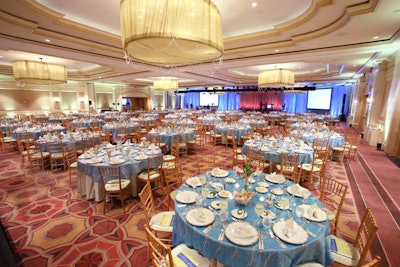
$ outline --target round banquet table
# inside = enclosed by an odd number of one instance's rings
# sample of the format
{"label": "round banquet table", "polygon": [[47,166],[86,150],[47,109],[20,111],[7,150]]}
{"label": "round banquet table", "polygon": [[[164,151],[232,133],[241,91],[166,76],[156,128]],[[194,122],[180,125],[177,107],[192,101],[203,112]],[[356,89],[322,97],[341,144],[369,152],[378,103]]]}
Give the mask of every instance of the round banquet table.
{"label": "round banquet table", "polygon": [[[260,249],[258,239],[254,244],[242,245],[229,241],[225,235],[221,241],[219,237],[222,227],[217,215],[215,215],[216,225],[211,224],[203,226],[195,226],[188,222],[186,216],[190,210],[196,209],[196,204],[178,202],[178,195],[183,191],[200,194],[202,186],[198,186],[194,189],[184,183],[178,190],[175,200],[175,217],[173,221],[173,245],[184,243],[195,248],[207,257],[216,260],[223,265],[232,267],[255,266],[294,266],[306,262],[319,262],[324,266],[328,266],[333,263],[330,247],[330,229],[328,221],[315,222],[297,217],[291,210],[280,210],[274,204],[267,210],[276,214],[273,224],[280,223],[279,219],[293,217],[298,224],[305,228],[307,239],[300,244],[293,244],[284,242],[286,248],[281,247],[276,240],[272,239],[270,235],[263,233],[262,238],[265,247]],[[260,197],[268,198],[272,188],[281,188],[284,192],[282,196],[275,195],[273,203],[279,202],[282,197],[286,197],[297,205],[310,205],[315,203],[319,208],[323,207],[319,200],[312,195],[306,199],[291,195],[284,189],[293,184],[287,180],[283,185],[271,183],[264,179],[266,174],[260,174],[256,179],[268,183],[268,193],[259,193],[254,191],[255,182],[252,189],[255,193],[253,197],[248,204],[244,206],[239,204],[233,198],[227,198],[229,204],[227,210],[229,214],[235,209],[244,209],[248,216],[242,220],[238,220],[229,215],[227,225],[240,221],[249,222],[259,233],[263,231],[262,226],[256,224],[257,216],[254,210],[255,203],[261,202]],[[233,171],[229,170],[229,177],[236,180],[231,184],[224,183],[226,178],[211,178],[204,175],[208,181],[204,186],[215,191],[211,184],[217,182],[225,185],[225,190],[232,192],[243,187],[243,179],[236,176]],[[206,198],[201,205],[218,214],[217,210],[209,207],[213,201],[224,199],[217,194],[217,198]],[[205,234],[204,230],[210,226],[215,226]]]}
{"label": "round banquet table", "polygon": [[[93,199],[96,201],[102,201],[104,197],[98,166],[109,166],[114,158],[122,158],[123,162],[119,164],[121,168],[120,171],[121,179],[131,179],[130,188],[130,192],[132,196],[137,196],[136,179],[139,173],[147,169],[147,159],[149,156],[153,156],[161,154],[161,150],[157,147],[146,149],[148,148],[143,147],[140,153],[139,145],[135,144],[124,145],[121,153],[121,150],[110,144],[105,147],[100,148],[98,154],[94,155],[92,149],[87,153],[81,155],[78,159],[78,190],[82,196],[86,196],[86,199]],[[106,151],[111,149],[112,153],[110,161],[107,158]],[[130,149],[130,153],[127,159],[125,152],[128,147]],[[102,161],[94,164],[92,159],[98,159]]]}
{"label": "round banquet table", "polygon": [[303,164],[307,163],[308,164],[312,163],[314,151],[310,146],[304,144],[300,145],[292,141],[276,140],[270,140],[266,141],[262,139],[263,140],[247,140],[244,144],[242,148],[242,153],[247,155],[249,146],[261,147],[260,148],[265,159],[265,160],[269,162],[280,163],[281,157],[281,153],[285,151],[289,152],[291,151],[295,151],[299,152],[299,164]]}
{"label": "round banquet table", "polygon": [[[228,127],[216,126],[215,131],[215,133],[220,134],[225,134],[229,132],[229,131],[233,131],[235,134],[237,142],[238,144],[240,141],[242,136],[246,135],[248,133],[253,131],[253,128],[247,125],[244,125],[240,127]],[[223,136],[223,138],[222,143],[226,144],[225,136]]]}

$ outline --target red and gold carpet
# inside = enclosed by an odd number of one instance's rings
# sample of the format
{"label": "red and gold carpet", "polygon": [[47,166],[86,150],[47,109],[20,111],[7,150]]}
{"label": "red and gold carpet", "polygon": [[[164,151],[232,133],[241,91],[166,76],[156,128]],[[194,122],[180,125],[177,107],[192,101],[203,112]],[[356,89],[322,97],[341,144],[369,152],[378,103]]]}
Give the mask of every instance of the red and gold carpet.
{"label": "red and gold carpet", "polygon": [[[81,198],[76,189],[76,177],[70,186],[67,172],[38,171],[31,173],[27,165],[21,167],[21,159],[17,152],[2,153],[0,160],[0,218],[8,236],[15,253],[15,257],[19,266],[132,266],[147,266],[147,243],[143,227],[145,220],[138,199],[134,199],[128,204],[127,211],[124,215],[121,209],[116,208],[104,215],[102,213],[102,203],[98,203]],[[350,189],[347,194],[342,214],[339,233],[351,240],[354,236],[359,224],[359,216]],[[217,145],[215,152],[217,165],[223,168],[231,168],[231,159],[232,149]],[[348,183],[345,169],[343,163],[328,162],[327,175],[343,182]],[[196,173],[197,168],[194,154],[181,158],[185,178],[190,177]],[[162,199],[155,199],[159,210],[165,209],[166,206]]]}

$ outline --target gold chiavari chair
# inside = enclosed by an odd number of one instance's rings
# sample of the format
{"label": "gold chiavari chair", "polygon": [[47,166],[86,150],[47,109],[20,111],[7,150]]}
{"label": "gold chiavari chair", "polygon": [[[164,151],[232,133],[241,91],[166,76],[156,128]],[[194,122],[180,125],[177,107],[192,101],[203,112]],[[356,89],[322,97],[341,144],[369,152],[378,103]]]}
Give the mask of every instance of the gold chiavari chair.
{"label": "gold chiavari chair", "polygon": [[130,198],[130,194],[129,190],[130,180],[128,179],[121,179],[120,170],[120,166],[98,166],[99,172],[104,193],[103,206],[103,215],[106,211],[106,205],[107,199],[111,199],[114,197],[118,198],[121,202],[122,208],[125,214],[125,200]]}

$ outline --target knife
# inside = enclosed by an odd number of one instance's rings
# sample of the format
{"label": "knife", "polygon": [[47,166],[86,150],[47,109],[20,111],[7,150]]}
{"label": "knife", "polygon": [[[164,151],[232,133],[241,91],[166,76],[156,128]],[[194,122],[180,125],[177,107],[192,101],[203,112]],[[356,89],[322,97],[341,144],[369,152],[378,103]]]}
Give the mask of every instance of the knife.
{"label": "knife", "polygon": [[215,227],[218,223],[216,220],[214,223],[203,230],[204,233],[207,233]]}

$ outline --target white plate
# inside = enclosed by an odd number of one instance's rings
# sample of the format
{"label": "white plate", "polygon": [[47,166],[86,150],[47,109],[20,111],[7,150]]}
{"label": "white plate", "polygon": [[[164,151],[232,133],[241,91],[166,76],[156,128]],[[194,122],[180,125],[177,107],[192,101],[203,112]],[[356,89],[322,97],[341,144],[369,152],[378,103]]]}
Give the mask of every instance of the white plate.
{"label": "white plate", "polygon": [[148,158],[148,156],[135,156],[134,159],[137,160],[144,160]]}
{"label": "white plate", "polygon": [[295,195],[295,196],[299,197],[303,197],[303,192],[307,191],[309,190],[297,184],[293,185],[292,185],[286,188],[287,192],[292,195],[293,195],[294,190],[295,191],[294,187],[298,186],[298,190]]}
{"label": "white plate", "polygon": [[228,191],[224,190],[223,190],[219,192],[218,193],[218,194],[220,197],[227,198],[232,196],[232,193]]}
{"label": "white plate", "polygon": [[256,184],[258,185],[256,186],[263,187],[267,187],[265,188],[269,187],[269,184],[266,182],[260,182]]}
{"label": "white plate", "polygon": [[206,182],[205,178],[203,182],[203,184],[201,181],[199,177],[191,177],[186,180],[186,184],[187,184],[194,188],[198,186],[203,186]]}
{"label": "white plate", "polygon": [[212,175],[216,177],[221,178],[225,177],[229,175],[229,172],[224,170],[219,170],[219,172],[217,173],[213,171],[212,170]]}
{"label": "white plate", "polygon": [[213,187],[215,189],[222,189],[223,188],[223,184],[218,182],[213,182],[209,184],[212,186],[210,187]]}
{"label": "white plate", "polygon": [[286,180],[284,176],[279,174],[275,174],[277,175],[267,175],[266,174],[265,179],[268,181],[272,183],[276,183],[281,184],[285,182]]}
{"label": "white plate", "polygon": [[294,230],[293,234],[289,237],[284,234],[284,229],[286,226],[286,222],[284,221],[279,221],[274,223],[272,228],[276,236],[284,241],[288,243],[295,244],[302,244],[306,243],[308,239],[308,235],[306,231],[300,226],[296,223],[294,223]]}
{"label": "white plate", "polygon": [[102,158],[94,158],[90,159],[86,162],[90,164],[94,164],[102,162]]}
{"label": "white plate", "polygon": [[270,190],[271,192],[272,193],[276,195],[283,195],[284,193],[284,191],[282,189],[278,188],[274,188]]}
{"label": "white plate", "polygon": [[115,158],[117,159],[113,159],[108,162],[111,164],[121,164],[125,162],[125,159],[119,158]]}
{"label": "white plate", "polygon": [[186,218],[187,222],[188,222],[193,225],[198,226],[206,226],[210,224],[214,221],[215,217],[214,213],[208,209],[204,208],[195,208],[197,209],[192,209],[187,213]]}
{"label": "white plate", "polygon": [[256,191],[259,193],[264,193],[268,192],[268,189],[264,187],[256,187],[255,190]]}
{"label": "white plate", "polygon": [[197,192],[185,190],[184,191],[180,191],[176,194],[175,198],[178,202],[186,204],[194,203],[196,200],[196,196],[198,196]]}
{"label": "white plate", "polygon": [[327,220],[328,218],[327,213],[320,208],[318,208],[316,209],[314,214],[309,214],[308,211],[308,209],[312,206],[308,205],[301,205],[303,206],[305,211],[303,217],[308,220],[318,222],[322,222]]}
{"label": "white plate", "polygon": [[160,153],[156,150],[149,150],[151,151],[147,151],[146,154],[150,155],[154,155]]}
{"label": "white plate", "polygon": [[226,226],[225,234],[226,238],[232,242],[232,243],[243,246],[248,246],[252,245],[258,241],[259,232],[258,234],[258,232],[253,226],[246,222],[233,222]]}
{"label": "white plate", "polygon": [[290,208],[290,202],[287,206],[283,206],[282,207],[281,202],[274,202],[274,206],[277,208],[282,210],[286,210]]}
{"label": "white plate", "polygon": [[225,183],[230,184],[232,184],[236,182],[236,180],[232,178],[226,178],[224,179]]}
{"label": "white plate", "polygon": [[114,156],[119,155],[122,153],[119,151],[115,151],[115,150],[111,152],[111,156]]}
{"label": "white plate", "polygon": [[220,200],[216,200],[211,202],[211,207],[215,209],[216,210],[220,209]]}
{"label": "white plate", "polygon": [[261,217],[264,217],[262,218],[266,217],[270,218],[272,220],[276,218],[276,214],[273,212],[269,210],[264,210],[262,214],[261,213]]}
{"label": "white plate", "polygon": [[[247,216],[247,212],[243,209],[235,209],[231,211],[231,215],[236,218],[239,219],[245,219]],[[240,213],[241,212],[243,213]]]}

